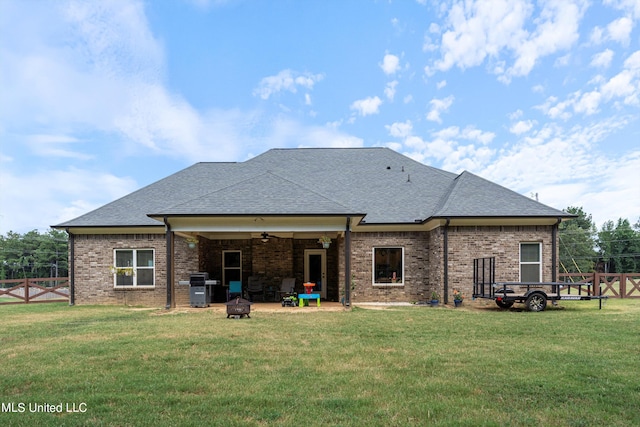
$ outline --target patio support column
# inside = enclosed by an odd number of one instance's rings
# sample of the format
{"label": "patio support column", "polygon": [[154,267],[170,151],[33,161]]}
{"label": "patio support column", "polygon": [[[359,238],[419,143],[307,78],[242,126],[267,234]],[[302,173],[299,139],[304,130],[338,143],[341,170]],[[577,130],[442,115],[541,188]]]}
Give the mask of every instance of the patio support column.
{"label": "patio support column", "polygon": [[347,217],[345,232],[345,294],[345,299],[344,303],[346,307],[350,306],[350,293],[351,271],[351,267],[350,263],[351,259],[351,244],[350,227],[351,217]]}
{"label": "patio support column", "polygon": [[167,300],[165,309],[169,309],[173,307],[175,303],[172,299],[173,281],[173,259],[172,255],[173,251],[173,232],[171,231],[171,227],[166,216],[165,215],[164,221],[166,228],[166,287],[167,291],[166,296]]}
{"label": "patio support column", "polygon": [[69,306],[75,306],[75,237],[73,233],[69,232],[69,230],[67,227],[67,233],[69,237],[69,267],[68,271],[69,279]]}
{"label": "patio support column", "polygon": [[443,269],[444,267],[443,274],[443,282],[444,304],[448,304],[448,244],[448,231],[450,222],[450,218],[447,218],[445,223],[444,230],[443,254],[444,264]]}

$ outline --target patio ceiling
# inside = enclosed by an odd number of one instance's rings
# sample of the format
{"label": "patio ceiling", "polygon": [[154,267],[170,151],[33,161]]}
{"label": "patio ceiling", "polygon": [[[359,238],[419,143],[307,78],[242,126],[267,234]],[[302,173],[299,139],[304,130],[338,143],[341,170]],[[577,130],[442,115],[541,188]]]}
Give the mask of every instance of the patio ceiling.
{"label": "patio ceiling", "polygon": [[[268,216],[253,215],[249,216],[172,216],[166,218],[173,232],[212,233],[242,233],[246,235],[257,234],[265,232],[273,234],[284,233],[318,233],[341,232],[345,230],[348,216],[333,215],[329,216]],[[358,223],[363,217],[352,217],[352,223]]]}

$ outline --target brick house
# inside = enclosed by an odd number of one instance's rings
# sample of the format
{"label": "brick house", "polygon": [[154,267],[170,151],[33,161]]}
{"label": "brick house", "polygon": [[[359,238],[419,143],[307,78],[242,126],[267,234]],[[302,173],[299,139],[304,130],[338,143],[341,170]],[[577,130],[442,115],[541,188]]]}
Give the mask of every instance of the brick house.
{"label": "brick house", "polygon": [[[178,283],[189,279],[190,272],[206,272],[224,285],[239,279],[245,287],[250,276],[260,277],[266,289],[278,288],[283,278],[295,278],[297,290],[302,292],[302,283],[312,280],[324,300],[353,302],[408,302],[427,301],[434,290],[448,303],[454,288],[471,295],[473,258],[496,256],[498,279],[508,281],[555,281],[557,272],[557,224],[573,216],[547,206],[465,171],[458,175],[430,167],[383,147],[352,149],[273,149],[243,163],[198,163],[73,220],[54,226],[70,233],[71,304],[131,304],[172,307],[189,303],[189,287]],[[323,247],[320,238],[331,239],[328,249]]]}

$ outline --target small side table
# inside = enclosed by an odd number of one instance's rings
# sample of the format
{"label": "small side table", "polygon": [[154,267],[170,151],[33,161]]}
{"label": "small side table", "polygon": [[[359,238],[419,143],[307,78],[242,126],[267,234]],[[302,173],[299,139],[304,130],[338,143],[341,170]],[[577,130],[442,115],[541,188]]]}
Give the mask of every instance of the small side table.
{"label": "small side table", "polygon": [[316,301],[317,307],[320,307],[320,294],[318,293],[314,293],[308,294],[304,293],[298,295],[299,303],[299,307],[303,307],[305,304],[305,299],[307,307],[309,304],[309,300],[315,299]]}

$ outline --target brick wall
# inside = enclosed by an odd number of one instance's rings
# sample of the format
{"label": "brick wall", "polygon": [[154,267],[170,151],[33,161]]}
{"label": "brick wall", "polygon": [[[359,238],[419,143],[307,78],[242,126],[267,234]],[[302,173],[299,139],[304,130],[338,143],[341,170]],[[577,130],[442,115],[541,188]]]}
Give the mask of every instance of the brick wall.
{"label": "brick wall", "polygon": [[496,281],[519,281],[519,263],[520,243],[527,242],[542,242],[542,281],[551,281],[554,267],[552,263],[552,226],[478,226],[476,227],[450,227],[448,232],[449,246],[448,266],[449,270],[449,289],[451,293],[454,288],[461,289],[467,297],[471,297],[473,285],[473,258],[495,257],[496,265]]}
{"label": "brick wall", "polygon": [[[114,304],[160,306],[166,306],[166,246],[164,234],[119,234],[115,235],[75,235],[75,304]],[[155,289],[114,289],[114,280],[111,268],[114,264],[114,249],[155,249]]]}
{"label": "brick wall", "polygon": [[[164,234],[75,235],[75,300],[77,304],[121,304],[165,307],[166,303],[166,243]],[[351,295],[352,302],[400,302],[427,301],[434,289],[443,297],[444,271],[443,258],[444,228],[438,228],[428,232],[351,233],[351,269],[354,286]],[[299,293],[304,277],[304,249],[318,249],[317,240],[272,239],[266,244],[257,239],[235,240],[210,240],[202,238],[196,249],[190,249],[184,239],[176,236],[174,243],[174,269],[175,287],[174,300],[177,305],[189,305],[189,287],[177,285],[179,280],[188,280],[191,272],[208,271],[212,279],[222,279],[222,250],[241,250],[243,258],[243,280],[245,287],[250,274],[261,275],[267,284],[279,288],[282,278],[295,277]],[[460,289],[469,299],[472,292],[473,258],[496,257],[496,279],[500,281],[519,281],[519,246],[521,242],[541,242],[543,255],[543,281],[552,281],[552,226],[479,226],[475,227],[450,227],[448,233],[449,252],[448,256],[449,300],[453,289]],[[114,289],[110,267],[114,264],[113,249],[155,249],[155,289]],[[373,285],[372,266],[373,248],[381,246],[404,247],[404,286]],[[342,297],[345,284],[344,237],[335,240],[327,251],[327,299],[337,301]]]}
{"label": "brick wall", "polygon": [[[429,290],[429,249],[429,241],[428,234],[423,232],[396,232],[392,233],[351,233],[351,271],[355,287],[351,292],[351,302],[401,302],[424,301]],[[404,285],[373,285],[373,248],[383,246],[404,247]]]}
{"label": "brick wall", "polygon": [[[186,239],[175,235],[174,242],[173,258],[174,278],[174,290],[173,299],[176,305],[188,305],[190,302],[190,290],[188,285],[179,285],[179,281],[188,281],[192,272],[204,271],[199,268],[199,254],[202,249],[202,245],[198,244],[195,248],[189,248]],[[166,264],[166,251],[163,259],[156,258],[156,262],[164,267]],[[166,282],[166,272],[162,277],[156,276],[156,281],[161,280],[163,283]],[[164,298],[166,306],[166,287]]]}
{"label": "brick wall", "polygon": [[[429,232],[379,233],[351,233],[351,270],[355,283],[355,288],[351,292],[351,302],[399,302],[428,301],[434,289],[444,300],[444,228],[440,227]],[[496,279],[503,281],[519,281],[519,254],[521,242],[542,242],[542,261],[543,281],[551,281],[553,269],[552,260],[552,226],[488,226],[484,227],[448,227],[448,263],[449,301],[452,301],[452,289],[460,289],[467,298],[471,297],[473,285],[473,259],[483,257],[496,257]],[[373,248],[380,246],[405,247],[404,286],[385,286],[373,285],[372,268],[372,260]],[[344,240],[341,238],[339,255],[340,273],[340,290],[344,289]]]}

